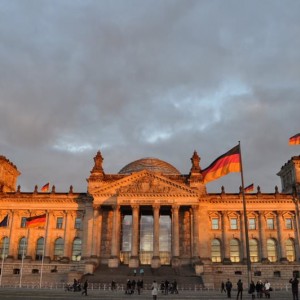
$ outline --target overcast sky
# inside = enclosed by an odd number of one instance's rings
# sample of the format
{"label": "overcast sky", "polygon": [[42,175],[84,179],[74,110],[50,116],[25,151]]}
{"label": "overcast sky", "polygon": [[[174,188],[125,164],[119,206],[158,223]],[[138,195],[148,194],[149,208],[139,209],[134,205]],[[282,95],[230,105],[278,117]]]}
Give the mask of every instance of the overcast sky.
{"label": "overcast sky", "polygon": [[[70,184],[74,186],[74,192],[87,192],[87,182],[96,152],[100,150],[104,158],[103,168],[106,173],[118,173],[126,164],[144,157],[155,157],[168,162],[185,174],[190,172],[192,155],[195,149],[201,158],[200,166],[204,169],[216,158],[241,142],[245,185],[252,183],[260,186],[262,192],[273,192],[276,185],[281,189],[280,179],[276,174],[291,157],[300,154],[300,146],[288,146],[288,138],[300,132],[300,1],[279,0],[253,1],[131,0],[90,1],[86,0],[0,0],[0,153],[16,165],[21,174],[18,180],[22,191],[30,192],[48,182],[56,187],[56,192],[68,192]],[[207,184],[208,192],[220,192],[222,184],[227,192],[237,192],[241,182],[240,173],[233,173]]]}

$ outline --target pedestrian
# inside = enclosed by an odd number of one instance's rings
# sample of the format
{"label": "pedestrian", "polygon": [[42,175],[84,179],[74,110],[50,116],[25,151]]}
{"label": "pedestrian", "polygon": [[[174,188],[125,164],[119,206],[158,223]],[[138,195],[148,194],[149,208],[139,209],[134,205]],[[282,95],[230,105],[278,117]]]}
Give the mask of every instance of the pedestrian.
{"label": "pedestrian", "polygon": [[293,279],[292,277],[289,281],[289,283],[291,283],[292,290],[293,300],[299,300],[298,295],[298,289],[299,279],[298,281],[296,274]]}
{"label": "pedestrian", "polygon": [[177,282],[175,279],[172,284],[172,293],[178,294],[177,283]]}
{"label": "pedestrian", "polygon": [[76,279],[74,277],[73,286],[73,291],[76,292],[77,290],[77,285],[78,283]]}
{"label": "pedestrian", "polygon": [[139,296],[141,291],[142,285],[142,283],[140,279],[138,279],[137,284],[137,288],[138,294]]}
{"label": "pedestrian", "polygon": [[169,290],[169,281],[166,279],[164,283],[165,291],[165,295],[167,295]]}
{"label": "pedestrian", "polygon": [[243,283],[240,278],[237,283],[237,291],[238,291],[236,299],[239,299],[239,295],[241,300],[242,299],[243,291]]}
{"label": "pedestrian", "polygon": [[86,279],[83,286],[82,296],[83,295],[85,294],[86,297],[87,295],[88,282]]}
{"label": "pedestrian", "polygon": [[252,280],[249,286],[249,290],[248,293],[251,294],[252,299],[255,299],[255,294],[256,286],[253,280]]}
{"label": "pedestrian", "polygon": [[256,294],[257,298],[262,298],[262,293],[261,289],[262,289],[261,281],[259,280],[258,280],[255,287],[256,291]]}
{"label": "pedestrian", "polygon": [[116,283],[113,279],[111,283],[111,289],[112,291],[116,290]]}
{"label": "pedestrian", "polygon": [[270,298],[271,285],[270,282],[269,283],[267,279],[264,284],[264,288],[265,296],[266,298]]}
{"label": "pedestrian", "polygon": [[223,293],[223,290],[226,294],[225,284],[224,281],[222,281],[221,286],[221,293]]}
{"label": "pedestrian", "polygon": [[227,294],[227,298],[231,298],[232,283],[228,278],[227,281],[225,285],[226,287]]}
{"label": "pedestrian", "polygon": [[158,290],[158,286],[156,281],[154,280],[151,287],[152,291],[153,300],[157,300]]}

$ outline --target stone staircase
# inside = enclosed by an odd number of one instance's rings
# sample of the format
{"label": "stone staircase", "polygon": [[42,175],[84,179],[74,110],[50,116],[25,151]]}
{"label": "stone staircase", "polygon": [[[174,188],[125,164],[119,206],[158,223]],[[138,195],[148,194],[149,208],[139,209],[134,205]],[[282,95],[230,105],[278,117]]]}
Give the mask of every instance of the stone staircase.
{"label": "stone staircase", "polygon": [[[150,286],[155,279],[159,283],[166,280],[166,279],[170,282],[176,280],[179,286],[183,288],[189,289],[193,286],[196,285],[204,287],[204,284],[201,276],[196,276],[193,268],[189,266],[174,268],[170,266],[163,266],[159,268],[154,269],[149,266],[142,266],[136,269],[136,276],[134,273],[134,269],[130,268],[126,265],[121,265],[117,268],[110,268],[106,265],[101,265],[95,270],[94,274],[87,274],[82,277],[81,281],[83,281],[87,278],[90,283],[95,283],[104,285],[108,285],[114,280],[117,284],[121,285],[125,285],[128,279],[133,280],[143,279],[143,281],[146,286]],[[143,276],[140,272],[142,268],[143,272]]]}

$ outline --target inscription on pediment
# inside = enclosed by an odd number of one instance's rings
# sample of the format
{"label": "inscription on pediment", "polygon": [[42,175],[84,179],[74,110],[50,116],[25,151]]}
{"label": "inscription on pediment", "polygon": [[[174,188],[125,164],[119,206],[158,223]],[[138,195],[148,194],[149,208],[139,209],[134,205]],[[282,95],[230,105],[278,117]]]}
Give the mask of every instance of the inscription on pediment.
{"label": "inscription on pediment", "polygon": [[161,181],[160,182],[157,178],[145,177],[143,178],[138,180],[127,186],[120,187],[119,189],[119,193],[169,193],[173,191],[175,191],[174,187],[163,185]]}

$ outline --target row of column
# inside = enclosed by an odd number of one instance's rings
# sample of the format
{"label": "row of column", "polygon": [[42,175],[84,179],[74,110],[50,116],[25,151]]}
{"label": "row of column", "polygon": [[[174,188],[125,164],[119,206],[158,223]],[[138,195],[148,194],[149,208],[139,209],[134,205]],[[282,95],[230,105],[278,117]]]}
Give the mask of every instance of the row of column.
{"label": "row of column", "polygon": [[[120,206],[113,206],[112,244],[111,247],[111,256],[108,263],[109,267],[116,267],[119,265],[120,245],[121,220],[120,215]],[[129,267],[139,267],[139,229],[140,205],[132,205],[132,230],[131,253],[129,261]],[[172,230],[172,265],[176,266],[180,264],[180,247],[179,243],[180,239],[179,224],[179,215],[180,205],[174,205],[171,210]],[[159,246],[159,238],[160,226],[159,222],[160,212],[160,205],[153,205],[153,255],[151,265],[154,269],[160,267]],[[199,241],[198,230],[198,206],[194,206],[192,212],[193,217],[192,236],[192,250],[195,257],[198,257],[198,245]]]}

